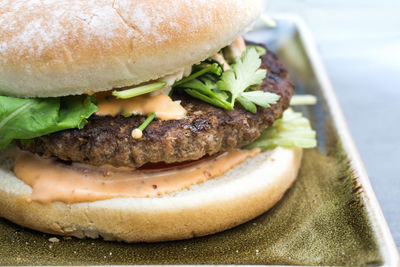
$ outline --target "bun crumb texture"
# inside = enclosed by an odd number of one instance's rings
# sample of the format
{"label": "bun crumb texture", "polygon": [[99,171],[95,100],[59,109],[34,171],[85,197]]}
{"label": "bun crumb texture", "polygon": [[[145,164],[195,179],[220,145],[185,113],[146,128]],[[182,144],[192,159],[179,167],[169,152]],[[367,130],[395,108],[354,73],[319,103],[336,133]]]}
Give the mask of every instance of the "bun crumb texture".
{"label": "bun crumb texture", "polygon": [[24,97],[40,97],[59,96],[109,90],[115,88],[129,86],[156,79],[198,62],[210,56],[245,32],[260,13],[260,1],[252,0],[226,0],[223,4],[218,0],[179,0],[169,1],[147,0],[52,0],[40,1],[18,0],[2,0],[0,6],[0,94]]}

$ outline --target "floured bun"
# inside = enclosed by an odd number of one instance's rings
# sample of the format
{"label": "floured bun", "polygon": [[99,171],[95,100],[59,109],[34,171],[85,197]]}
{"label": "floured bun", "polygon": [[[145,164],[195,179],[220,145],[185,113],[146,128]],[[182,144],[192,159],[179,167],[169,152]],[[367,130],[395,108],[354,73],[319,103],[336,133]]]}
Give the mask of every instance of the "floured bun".
{"label": "floured bun", "polygon": [[61,0],[53,1],[1,0],[0,5],[0,94],[23,97],[39,97],[60,96],[102,91],[138,84],[165,76],[192,65],[214,54],[246,31],[259,14],[261,1],[253,0],[178,0],[170,1],[148,0]]}
{"label": "floured bun", "polygon": [[249,220],[261,214],[270,208],[280,199],[295,180],[300,165],[302,152],[301,148],[287,149],[279,148],[261,153],[254,158],[249,159],[220,176],[176,193],[150,198],[116,198],[108,200],[74,204],[67,204],[60,202],[55,202],[51,204],[41,204],[37,202],[28,202],[26,196],[33,192],[30,187],[14,176],[12,170],[12,161],[6,154],[0,155],[0,212],[0,216],[21,225],[47,233],[75,236],[80,238],[89,237],[93,238],[102,237],[107,240],[117,240],[129,242],[150,242],[183,239],[215,233],[233,227]]}

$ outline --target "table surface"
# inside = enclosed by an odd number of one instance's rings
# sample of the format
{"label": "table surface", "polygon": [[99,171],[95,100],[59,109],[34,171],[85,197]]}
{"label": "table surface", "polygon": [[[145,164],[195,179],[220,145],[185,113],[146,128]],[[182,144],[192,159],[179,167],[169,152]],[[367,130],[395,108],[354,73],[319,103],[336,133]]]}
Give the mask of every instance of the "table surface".
{"label": "table surface", "polygon": [[303,18],[313,34],[316,44],[329,75],[346,118],[355,142],[369,175],[373,187],[398,248],[400,248],[400,175],[398,170],[400,162],[400,51],[400,1],[386,0],[382,1],[360,0],[349,1],[345,0],[272,0],[265,3],[265,9],[268,14],[277,13],[296,13]]}

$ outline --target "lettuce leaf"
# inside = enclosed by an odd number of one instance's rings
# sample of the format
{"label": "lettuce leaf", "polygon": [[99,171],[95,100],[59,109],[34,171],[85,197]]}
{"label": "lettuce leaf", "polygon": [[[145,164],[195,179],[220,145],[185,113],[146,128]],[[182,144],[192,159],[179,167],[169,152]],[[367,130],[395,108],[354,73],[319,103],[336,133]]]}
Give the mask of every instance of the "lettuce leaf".
{"label": "lettuce leaf", "polygon": [[4,149],[15,139],[27,140],[59,131],[67,129],[77,128],[81,129],[85,126],[89,117],[98,110],[96,105],[94,104],[95,98],[88,96],[72,96],[56,98],[20,98],[0,96],[0,149]]}
{"label": "lettuce leaf", "polygon": [[289,148],[297,147],[306,148],[311,148],[316,147],[317,143],[316,138],[316,133],[311,127],[310,123],[307,118],[303,117],[301,113],[295,112],[291,109],[287,109],[284,113],[282,118],[274,122],[273,126],[268,128],[264,130],[260,137],[250,144],[245,147],[251,149],[256,147],[260,148],[264,150],[272,149],[278,146]]}

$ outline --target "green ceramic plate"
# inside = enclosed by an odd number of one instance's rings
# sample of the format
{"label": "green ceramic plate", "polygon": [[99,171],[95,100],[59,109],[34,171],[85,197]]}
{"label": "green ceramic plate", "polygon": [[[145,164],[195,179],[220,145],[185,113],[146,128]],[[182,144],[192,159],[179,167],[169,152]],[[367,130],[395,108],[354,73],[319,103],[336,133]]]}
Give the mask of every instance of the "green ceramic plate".
{"label": "green ceramic plate", "polygon": [[396,265],[398,261],[397,251],[350,136],[330,85],[308,33],[301,21],[292,17],[281,17],[278,21],[278,27],[271,30],[259,29],[248,35],[249,39],[265,43],[280,56],[288,68],[297,86],[297,93],[309,93],[318,96],[318,105],[299,109],[309,117],[318,133],[319,148],[305,151],[302,167],[297,181],[280,202],[272,209],[254,220],[230,230],[210,236],[183,241],[147,244],[128,244],[98,240],[80,240],[73,238],[66,239],[59,237],[59,242],[54,243],[48,240],[53,236],[29,230],[0,219],[0,265],[125,265],[148,264],[254,264],[265,265],[269,264],[290,265]]}

